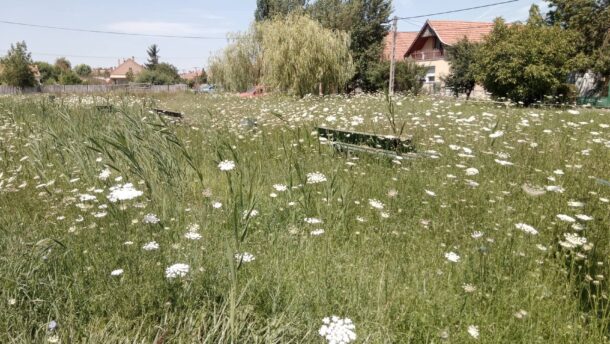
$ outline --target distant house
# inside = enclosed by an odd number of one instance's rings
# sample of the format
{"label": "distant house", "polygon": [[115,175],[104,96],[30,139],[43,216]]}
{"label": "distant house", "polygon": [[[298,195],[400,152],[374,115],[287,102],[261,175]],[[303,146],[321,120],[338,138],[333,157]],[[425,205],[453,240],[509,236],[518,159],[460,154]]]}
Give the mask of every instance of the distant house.
{"label": "distant house", "polygon": [[33,74],[36,81],[37,85],[40,85],[41,83],[41,74],[39,70],[38,65],[30,65],[29,68],[32,73]]}
{"label": "distant house", "polygon": [[128,75],[131,71],[132,76],[136,76],[144,71],[145,67],[137,63],[133,57],[129,59],[124,59],[123,62],[119,61],[119,65],[111,71],[110,76],[111,83],[116,84],[125,84],[129,83]]}
{"label": "distant house", "polygon": [[184,73],[180,74],[180,77],[185,80],[188,81],[193,81],[195,80],[202,75],[202,71],[191,71]]}
{"label": "distant house", "polygon": [[[396,40],[395,59],[400,60],[404,59],[405,54],[413,42],[418,36],[418,32],[397,32]],[[385,60],[390,60],[392,55],[393,32],[390,32],[386,37],[384,41],[384,48],[382,58]]]}
{"label": "distant house", "polygon": [[424,81],[431,85],[442,83],[442,79],[450,73],[450,67],[446,57],[446,53],[447,47],[451,47],[464,38],[466,38],[471,42],[481,42],[493,31],[494,23],[482,22],[448,21],[436,20],[428,20],[424,25],[404,54],[404,58],[411,58],[421,65],[429,67]]}

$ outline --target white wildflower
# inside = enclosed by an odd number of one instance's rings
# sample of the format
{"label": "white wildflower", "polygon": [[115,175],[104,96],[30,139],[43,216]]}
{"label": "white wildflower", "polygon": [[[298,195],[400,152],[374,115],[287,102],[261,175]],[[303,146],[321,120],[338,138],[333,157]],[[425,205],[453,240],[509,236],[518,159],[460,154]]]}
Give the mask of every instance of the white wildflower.
{"label": "white wildflower", "polygon": [[380,201],[376,199],[369,199],[369,205],[374,208],[377,209],[381,210],[384,209],[384,204]]}
{"label": "white wildflower", "polygon": [[281,192],[287,191],[288,187],[286,185],[282,184],[274,184],[273,187],[276,191]]}
{"label": "white wildflower", "polygon": [[135,189],[132,183],[128,183],[123,185],[117,185],[110,188],[110,193],[107,197],[112,203],[119,201],[130,200],[140,196],[144,193],[143,192]]}
{"label": "white wildflower", "polygon": [[495,159],[494,161],[499,164],[503,166],[509,166],[514,165],[513,163],[508,161],[504,160]]}
{"label": "white wildflower", "polygon": [[570,223],[574,223],[576,221],[573,217],[563,214],[558,214],[556,217],[562,221]]}
{"label": "white wildflower", "polygon": [[483,232],[479,231],[474,231],[471,235],[472,238],[477,239],[481,238],[484,234]]}
{"label": "white wildflower", "polygon": [[177,263],[166,268],[165,273],[166,278],[171,279],[178,277],[183,277],[187,275],[190,270],[190,266],[186,264],[181,263]]}
{"label": "white wildflower", "polygon": [[245,252],[241,253],[236,253],[234,256],[236,260],[241,262],[248,263],[253,261],[256,259],[254,255],[248,252]]}
{"label": "white wildflower", "polygon": [[193,240],[199,240],[202,238],[201,234],[198,233],[193,231],[190,231],[186,233],[185,232],[184,236],[186,239]]}
{"label": "white wildflower", "polygon": [[305,218],[304,221],[305,222],[309,224],[319,224],[324,222],[320,219],[316,218]]}
{"label": "white wildflower", "polygon": [[498,138],[504,135],[504,132],[502,131],[496,131],[488,136],[491,138]]}
{"label": "white wildflower", "polygon": [[103,170],[102,170],[98,176],[99,179],[105,181],[103,180],[107,180],[110,177],[111,173],[111,171],[107,168]]}
{"label": "white wildflower", "polygon": [[142,249],[147,250],[145,251],[150,251],[159,249],[159,244],[155,241],[151,241],[143,246]]}
{"label": "white wildflower", "polygon": [[312,231],[311,230],[310,235],[315,236],[319,236],[325,233],[324,229],[317,229]]}
{"label": "white wildflower", "polygon": [[96,196],[88,194],[81,194],[79,197],[79,198],[81,202],[90,201],[96,200]]}
{"label": "white wildflower", "polygon": [[117,270],[113,270],[110,274],[112,276],[119,276],[123,274],[124,270],[122,269],[115,269]]}
{"label": "white wildflower", "polygon": [[444,255],[447,260],[451,262],[458,263],[461,258],[459,255],[454,252],[447,252],[449,253],[445,253]]}
{"label": "white wildflower", "polygon": [[307,174],[307,184],[314,184],[321,183],[327,181],[327,177],[323,174],[319,172],[312,172]]}
{"label": "white wildflower", "polygon": [[467,176],[472,176],[477,175],[479,174],[479,170],[471,167],[471,168],[466,169],[465,172]]}
{"label": "white wildflower", "polygon": [[538,233],[538,232],[533,226],[523,223],[517,223],[519,224],[515,224],[515,227],[520,230],[528,234],[535,235],[539,234]]}
{"label": "white wildflower", "polygon": [[479,330],[478,326],[474,325],[470,325],[467,330],[468,334],[475,339],[478,339],[480,334],[479,335]]}
{"label": "white wildflower", "polygon": [[336,316],[329,317],[323,318],[323,324],[319,330],[319,334],[330,344],[348,344],[356,340],[355,326],[352,321],[352,320],[348,318],[342,319]]}
{"label": "white wildflower", "polygon": [[160,222],[160,220],[155,214],[149,213],[150,214],[145,215],[143,219],[143,223],[148,224],[156,224]]}
{"label": "white wildflower", "polygon": [[233,170],[236,166],[235,162],[230,160],[223,160],[225,161],[221,161],[218,165],[218,168],[222,171],[229,171]]}

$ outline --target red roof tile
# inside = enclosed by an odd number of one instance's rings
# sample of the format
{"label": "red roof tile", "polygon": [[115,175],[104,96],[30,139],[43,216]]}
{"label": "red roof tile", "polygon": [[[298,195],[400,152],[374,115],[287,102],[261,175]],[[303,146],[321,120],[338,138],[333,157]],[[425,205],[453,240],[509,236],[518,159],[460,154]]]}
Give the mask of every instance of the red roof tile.
{"label": "red roof tile", "polygon": [[134,75],[136,75],[143,71],[145,68],[137,63],[135,60],[130,58],[126,60],[115,69],[111,73],[111,78],[125,78],[130,69]]}
{"label": "red roof tile", "polygon": [[428,23],[430,26],[436,33],[439,39],[446,45],[453,45],[465,37],[471,42],[481,42],[493,30],[494,24],[487,22],[476,22],[454,21],[429,20]]}
{"label": "red roof tile", "polygon": [[[397,32],[396,43],[396,47],[395,56],[397,60],[402,60],[406,52],[413,42],[418,35],[418,32]],[[392,32],[389,32],[384,41],[383,59],[388,60],[391,58],[392,50]]]}
{"label": "red roof tile", "polygon": [[[465,38],[472,42],[482,42],[488,34],[490,34],[494,27],[494,23],[484,22],[449,21],[447,20],[428,20],[424,25],[405,53],[406,56],[415,51],[417,46],[421,47],[422,42],[420,40],[425,33],[429,31],[428,28],[430,28],[442,43],[449,46],[453,45]],[[416,43],[419,41],[420,45]]]}

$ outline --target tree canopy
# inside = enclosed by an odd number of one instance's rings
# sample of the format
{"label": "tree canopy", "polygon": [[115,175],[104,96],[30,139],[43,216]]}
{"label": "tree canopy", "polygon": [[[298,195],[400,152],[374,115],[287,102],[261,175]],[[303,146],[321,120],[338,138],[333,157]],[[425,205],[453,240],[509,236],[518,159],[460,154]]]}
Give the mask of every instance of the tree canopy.
{"label": "tree canopy", "polygon": [[447,48],[447,53],[446,58],[451,68],[449,75],[445,79],[446,86],[450,89],[456,97],[460,94],[466,94],[467,99],[469,98],[476,85],[476,80],[478,68],[476,64],[479,47],[479,44],[471,42],[466,38],[465,38],[452,46]]}
{"label": "tree canopy", "polygon": [[584,71],[591,69],[609,77],[610,73],[610,1],[606,0],[548,0],[550,10],[547,15],[547,19],[550,24],[556,24],[565,29],[573,31],[576,33],[574,41],[570,44],[576,44],[577,50],[579,54],[575,65],[579,70]]}
{"label": "tree canopy", "polygon": [[80,64],[76,66],[75,65],[74,70],[79,76],[84,77],[90,76],[92,72],[92,70],[90,66],[85,64]]}
{"label": "tree canopy", "polygon": [[572,70],[572,62],[576,49],[572,43],[574,38],[572,33],[556,26],[540,26],[535,19],[530,23],[524,25],[516,24],[508,26],[500,19],[496,21],[493,32],[482,45],[477,60],[479,77],[487,91],[491,92],[496,97],[506,97],[516,101],[520,101],[527,105],[535,102],[544,100],[544,96],[553,96]]}
{"label": "tree canopy", "polygon": [[221,85],[228,91],[244,91],[260,82],[261,78],[261,65],[262,61],[261,56],[260,37],[257,33],[256,26],[253,25],[246,33],[238,34],[234,34],[229,37],[230,43],[220,52],[212,56],[209,61],[208,70],[208,74],[209,80],[213,83]]}
{"label": "tree canopy", "polygon": [[0,60],[1,69],[0,80],[8,85],[20,87],[30,87],[36,85],[35,77],[30,67],[32,64],[31,54],[27,50],[26,43],[22,41],[15,44],[12,44],[6,56],[1,59]]}
{"label": "tree canopy", "polygon": [[256,21],[261,21],[277,17],[284,17],[294,12],[300,14],[304,12],[308,14],[326,28],[347,32],[350,36],[350,51],[354,61],[356,71],[351,81],[352,87],[362,87],[367,90],[376,90],[376,83],[369,82],[368,73],[369,69],[378,67],[383,45],[383,41],[389,30],[389,17],[391,13],[391,0],[318,0],[314,1],[298,0],[257,0]]}
{"label": "tree canopy", "polygon": [[148,83],[156,85],[160,85],[175,84],[180,82],[181,80],[180,76],[176,67],[168,63],[161,62],[163,63],[158,63],[154,69],[147,69],[143,71],[135,77],[135,81],[142,83]]}
{"label": "tree canopy", "polygon": [[146,68],[151,69],[155,69],[155,68],[159,63],[159,54],[160,50],[156,44],[152,44],[147,50],[148,58],[148,60],[146,64]]}
{"label": "tree canopy", "polygon": [[349,35],[344,32],[325,29],[317,22],[307,16],[297,15],[290,15],[284,18],[279,18],[259,24],[262,52],[263,79],[269,86],[301,96],[315,92],[320,84],[325,92],[342,89],[352,77],[354,73],[352,58],[349,51]]}

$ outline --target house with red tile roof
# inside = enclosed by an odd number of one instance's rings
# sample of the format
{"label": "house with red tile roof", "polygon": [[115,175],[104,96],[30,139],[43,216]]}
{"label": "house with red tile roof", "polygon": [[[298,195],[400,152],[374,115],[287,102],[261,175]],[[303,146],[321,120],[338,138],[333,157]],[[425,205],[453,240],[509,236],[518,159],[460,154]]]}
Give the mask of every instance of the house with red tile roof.
{"label": "house with red tile roof", "polygon": [[110,75],[110,79],[113,84],[125,84],[129,83],[128,75],[131,71],[132,76],[136,76],[143,71],[144,71],[145,67],[137,63],[133,57],[132,58],[123,60],[122,63],[119,60],[119,65],[111,71]]}
{"label": "house with red tile roof", "polygon": [[404,58],[410,58],[414,60],[419,64],[428,67],[425,82],[431,85],[442,83],[442,78],[449,74],[450,68],[448,61],[446,59],[446,50],[461,40],[466,38],[471,42],[482,42],[486,36],[490,34],[494,27],[494,23],[484,22],[450,21],[440,20],[428,20],[421,29],[403,55]]}
{"label": "house with red tile roof", "polygon": [[[418,35],[418,32],[397,32],[396,41],[396,45],[395,56],[396,60],[400,60],[404,59],[406,52],[413,42]],[[382,58],[385,60],[390,60],[392,55],[392,50],[393,34],[391,31],[384,40],[384,48]]]}

